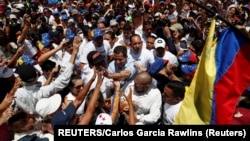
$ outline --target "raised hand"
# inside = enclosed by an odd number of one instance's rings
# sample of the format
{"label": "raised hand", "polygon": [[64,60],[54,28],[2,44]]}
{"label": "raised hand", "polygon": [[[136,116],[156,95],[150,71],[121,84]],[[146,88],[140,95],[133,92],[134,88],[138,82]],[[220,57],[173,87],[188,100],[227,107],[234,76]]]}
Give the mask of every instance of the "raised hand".
{"label": "raised hand", "polygon": [[13,86],[9,94],[13,96],[17,89],[21,86],[22,82],[20,78],[19,77],[15,77],[15,81]]}
{"label": "raised hand", "polygon": [[24,52],[24,45],[20,47],[19,46],[16,52],[17,55],[21,56]]}
{"label": "raised hand", "polygon": [[74,37],[73,46],[78,46],[79,47],[82,42],[82,38],[80,36],[76,36]]}
{"label": "raised hand", "polygon": [[177,66],[175,64],[171,64],[169,62],[165,68],[166,74],[169,76],[173,74],[177,69]]}
{"label": "raised hand", "polygon": [[109,74],[106,68],[101,66],[100,66],[102,70],[103,74],[103,76],[108,77]]}
{"label": "raised hand", "polygon": [[97,86],[100,86],[102,84],[104,77],[103,78],[103,73],[99,71],[97,71],[98,77],[97,82]]}
{"label": "raised hand", "polygon": [[97,71],[95,66],[92,67],[94,73],[93,74],[91,78],[93,80],[95,80],[96,79]]}
{"label": "raised hand", "polygon": [[63,47],[63,46],[70,40],[66,39],[61,41],[59,46]]}
{"label": "raised hand", "polygon": [[132,103],[132,85],[131,87],[130,85],[129,90],[127,94],[125,94],[125,97],[127,101],[131,101]]}
{"label": "raised hand", "polygon": [[14,113],[14,112],[13,108],[10,107],[8,108],[4,111],[0,117],[0,125],[8,120]]}

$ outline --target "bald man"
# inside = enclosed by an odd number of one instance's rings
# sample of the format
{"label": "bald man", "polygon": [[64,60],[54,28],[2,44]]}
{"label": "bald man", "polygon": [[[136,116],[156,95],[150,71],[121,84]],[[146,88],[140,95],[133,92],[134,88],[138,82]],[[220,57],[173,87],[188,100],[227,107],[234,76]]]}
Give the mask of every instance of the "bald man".
{"label": "bald man", "polygon": [[144,125],[149,125],[156,124],[159,119],[160,119],[161,113],[162,98],[161,93],[158,88],[152,87],[152,77],[146,72],[141,72],[137,74],[133,82],[132,82],[126,87],[126,91],[125,94],[128,94],[129,89],[131,86],[132,90],[132,100],[135,105],[135,108],[136,116],[138,120],[138,122]]}

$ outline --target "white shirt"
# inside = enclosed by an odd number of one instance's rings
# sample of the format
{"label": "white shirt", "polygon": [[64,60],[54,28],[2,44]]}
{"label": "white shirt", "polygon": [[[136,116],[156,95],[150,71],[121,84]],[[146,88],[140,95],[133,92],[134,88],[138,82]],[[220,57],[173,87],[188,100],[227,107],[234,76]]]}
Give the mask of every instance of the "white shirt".
{"label": "white shirt", "polygon": [[[81,116],[84,112],[84,107],[86,100],[85,101],[86,97],[83,102],[81,104],[76,111],[76,114]],[[69,93],[65,96],[66,100],[73,101],[77,98],[70,92],[71,93]]]}
{"label": "white shirt", "polygon": [[172,53],[168,51],[165,51],[165,53],[163,57],[158,57],[156,54],[156,52],[155,49],[153,53],[156,61],[157,59],[161,58],[165,60],[170,60],[168,61],[172,64],[176,64],[178,67],[178,61],[176,56]]}
{"label": "white shirt", "polygon": [[[65,64],[65,63],[70,61],[71,55],[69,52],[65,51],[65,52],[62,59],[62,63]],[[80,66],[80,52],[78,52],[75,60],[75,64],[76,66]]]}
{"label": "white shirt", "polygon": [[[56,66],[61,65],[59,66],[63,66],[62,60],[63,52],[62,50],[58,50],[55,54],[50,57],[49,60],[50,60],[56,63]],[[53,43],[52,42],[52,46],[55,48],[59,47],[58,46],[57,44]]]}
{"label": "white shirt", "polygon": [[39,137],[42,138],[46,138],[50,141],[54,141],[54,135],[49,133],[45,133],[44,135],[41,131],[28,131],[30,132],[19,133],[15,133],[14,138],[12,141],[17,141],[23,137],[27,135],[30,135],[35,134]]}
{"label": "white shirt", "polygon": [[32,114],[36,113],[35,107],[37,102],[39,99],[48,97],[52,95],[65,88],[68,84],[70,80],[71,76],[73,72],[73,64],[69,63],[68,62],[67,67],[63,73],[58,76],[55,80],[48,85],[47,86],[43,86],[41,87],[35,84],[33,85],[28,86],[24,86],[20,88],[19,87],[15,93],[15,100],[18,108],[22,109]]}
{"label": "white shirt", "polygon": [[123,46],[121,43],[121,41],[124,41],[120,38],[118,38],[116,42],[114,44],[112,48],[112,52],[114,52],[114,49],[118,46]]}
{"label": "white shirt", "polygon": [[41,82],[41,83],[43,86],[46,81],[47,80],[44,75],[40,75],[42,76],[39,76],[37,81]]}
{"label": "white shirt", "polygon": [[[117,36],[119,39],[119,40],[125,41],[124,42],[128,47],[130,44],[130,39],[127,39],[125,38],[123,33]],[[114,48],[114,47],[113,46],[113,48]]]}
{"label": "white shirt", "polygon": [[143,25],[138,26],[135,30],[135,34],[136,32],[141,36],[143,32]]}
{"label": "white shirt", "polygon": [[49,21],[48,22],[50,26],[53,26],[54,19],[55,19],[53,15],[52,14],[49,18]]}
{"label": "white shirt", "polygon": [[129,94],[128,93],[130,86],[132,86],[132,99],[133,103],[135,103],[137,108],[135,110],[137,117],[137,119],[145,125],[154,124],[157,122],[161,115],[161,111],[162,99],[161,93],[159,90],[159,89],[151,87],[146,93],[142,95],[138,95],[138,94],[134,89],[134,81],[132,81],[127,87],[125,91],[125,94]]}
{"label": "white shirt", "polygon": [[[81,56],[83,55],[83,50],[88,42],[89,41],[85,38],[83,38],[82,42],[79,48],[80,57]],[[80,58],[79,57],[79,59],[80,59]]]}
{"label": "white shirt", "polygon": [[82,53],[83,53],[80,57],[80,62],[86,64],[88,64],[87,56],[89,52],[94,51],[98,51],[102,54],[101,55],[105,56],[105,62],[107,67],[108,65],[108,56],[114,55],[113,54],[113,53],[109,43],[106,39],[105,41],[104,39],[103,44],[101,47],[95,47],[95,46],[93,42],[93,41],[88,42],[83,49]]}
{"label": "white shirt", "polygon": [[147,68],[155,61],[154,57],[151,51],[147,50],[149,49],[142,48],[140,53],[138,54],[136,54],[134,53],[132,48],[131,48],[129,49],[128,50],[128,57],[133,58],[133,60],[140,65],[141,65]]}
{"label": "white shirt", "polygon": [[180,107],[182,103],[183,102],[180,102],[174,105],[171,105],[167,103],[164,103],[163,116],[162,123],[165,125],[172,125],[175,119],[175,118],[177,115],[179,111]]}
{"label": "white shirt", "polygon": [[32,57],[37,54],[38,50],[36,47],[31,44],[31,41],[30,41],[26,39],[25,38],[23,45],[24,43],[24,55],[26,55],[30,57]]}
{"label": "white shirt", "polygon": [[29,131],[20,133],[15,133],[14,135],[14,139],[11,141],[17,141],[27,135],[38,134],[40,134],[40,131],[31,130],[33,131]]}
{"label": "white shirt", "polygon": [[168,19],[171,20],[176,19],[178,15],[178,12],[176,11],[175,10],[172,14],[168,15]]}

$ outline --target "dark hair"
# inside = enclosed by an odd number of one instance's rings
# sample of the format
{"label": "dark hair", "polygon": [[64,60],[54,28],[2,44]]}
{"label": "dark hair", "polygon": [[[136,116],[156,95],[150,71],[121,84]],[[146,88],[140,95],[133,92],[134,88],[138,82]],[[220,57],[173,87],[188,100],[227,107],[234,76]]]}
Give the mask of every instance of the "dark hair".
{"label": "dark hair", "polygon": [[70,88],[74,87],[75,80],[81,79],[81,76],[77,75],[72,75],[69,82],[68,87]]}
{"label": "dark hair", "polygon": [[127,48],[124,46],[118,46],[114,48],[114,54],[117,54],[122,53],[124,57],[127,57]]}
{"label": "dark hair", "polygon": [[39,19],[40,19],[42,23],[46,23],[46,18],[44,16],[40,16]]}
{"label": "dark hair", "polygon": [[36,42],[39,40],[39,36],[37,32],[33,30],[28,30],[28,35],[33,46],[36,46]]}
{"label": "dark hair", "polygon": [[125,22],[126,24],[126,20],[124,18],[120,18],[118,21],[119,25],[121,22]]}
{"label": "dark hair", "polygon": [[98,21],[99,17],[100,18],[98,13],[94,13],[91,15],[91,19],[92,18],[97,21]]}
{"label": "dark hair", "polygon": [[130,24],[128,23],[126,23],[123,28],[123,30],[130,31],[132,30],[132,28]]}
{"label": "dark hair", "polygon": [[173,91],[173,97],[181,97],[179,98],[183,99],[185,95],[185,86],[183,82],[175,80],[173,80],[171,81],[165,85]]}
{"label": "dark hair", "polygon": [[77,24],[74,22],[69,22],[67,26],[68,27],[73,27]]}
{"label": "dark hair", "polygon": [[202,40],[195,40],[191,42],[191,44],[195,49],[195,53],[198,55],[200,55],[204,47],[205,42]]}
{"label": "dark hair", "polygon": [[153,35],[150,35],[146,38],[150,38],[157,39],[157,37]]}
{"label": "dark hair", "polygon": [[93,29],[90,28],[92,27],[87,26],[89,25],[84,25],[82,28],[83,35],[86,37],[88,36],[88,32]]}
{"label": "dark hair", "polygon": [[56,65],[56,63],[50,60],[46,60],[41,66],[41,69],[44,71],[48,71],[53,69]]}
{"label": "dark hair", "polygon": [[143,27],[145,27],[147,25],[151,25],[152,27],[152,23],[148,21],[144,21],[143,23]]}
{"label": "dark hair", "polygon": [[115,37],[115,33],[112,31],[108,31],[104,33],[107,34],[111,36],[111,39],[114,39]]}
{"label": "dark hair", "polygon": [[142,13],[140,12],[136,11],[132,13],[132,19],[139,18],[140,18],[142,17]]}
{"label": "dark hair", "polygon": [[22,128],[27,124],[27,118],[29,117],[29,113],[26,112],[22,110],[17,110],[19,111],[16,111],[14,115],[9,118],[8,123],[8,127],[9,127],[11,131],[18,133],[19,133],[23,132]]}
{"label": "dark hair", "polygon": [[33,65],[29,65],[23,64],[19,66],[17,66],[16,71],[17,74],[19,74],[19,76],[21,79],[23,81],[27,83],[31,83],[35,81],[38,76],[37,71],[34,67]]}
{"label": "dark hair", "polygon": [[56,30],[60,32],[62,35],[64,32],[64,30],[62,26],[56,26]]}
{"label": "dark hair", "polygon": [[73,44],[74,38],[73,38],[69,39],[69,41],[64,45],[68,47]]}

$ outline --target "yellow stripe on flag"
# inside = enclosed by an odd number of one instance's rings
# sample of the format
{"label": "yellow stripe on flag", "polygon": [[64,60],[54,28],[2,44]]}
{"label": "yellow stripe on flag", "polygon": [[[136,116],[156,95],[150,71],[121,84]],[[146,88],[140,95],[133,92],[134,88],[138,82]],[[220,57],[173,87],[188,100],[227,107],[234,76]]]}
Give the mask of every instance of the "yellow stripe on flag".
{"label": "yellow stripe on flag", "polygon": [[189,88],[188,89],[185,94],[185,97],[183,101],[178,114],[175,119],[174,123],[175,125],[182,124],[209,124],[211,119],[212,113],[212,106],[213,86],[216,74],[215,59],[215,55],[216,41],[214,40],[215,26],[216,21],[215,20],[215,16],[212,20],[209,30],[208,36],[207,36],[204,48],[196,71],[192,81]]}

